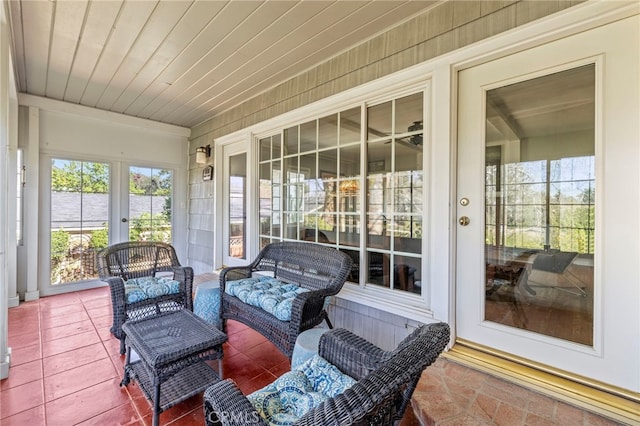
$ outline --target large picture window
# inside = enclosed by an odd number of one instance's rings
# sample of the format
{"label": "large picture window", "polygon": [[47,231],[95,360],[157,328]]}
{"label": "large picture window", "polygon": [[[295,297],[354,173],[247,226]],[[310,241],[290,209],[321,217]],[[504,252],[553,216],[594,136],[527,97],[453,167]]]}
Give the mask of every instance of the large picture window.
{"label": "large picture window", "polygon": [[422,234],[424,189],[423,178],[423,93],[419,92],[372,105],[365,104],[292,126],[259,140],[259,198],[260,248],[274,241],[299,240],[333,246],[346,253],[353,259],[354,265],[348,280],[363,286],[383,287],[408,293],[421,293],[422,271]]}

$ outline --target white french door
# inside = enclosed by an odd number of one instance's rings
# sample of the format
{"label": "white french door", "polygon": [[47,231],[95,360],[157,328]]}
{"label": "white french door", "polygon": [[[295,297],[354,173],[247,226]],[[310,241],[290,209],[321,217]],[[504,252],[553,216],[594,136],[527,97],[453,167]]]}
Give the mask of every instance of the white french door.
{"label": "white french door", "polygon": [[460,71],[459,90],[457,169],[456,327],[458,339],[494,349],[543,365],[636,392],[640,391],[638,287],[638,243],[625,244],[622,235],[638,235],[638,183],[630,184],[623,164],[630,164],[625,152],[637,152],[639,104],[638,94],[638,16]]}
{"label": "white french door", "polygon": [[160,241],[172,244],[172,206],[174,174],[173,170],[161,167],[130,165],[124,165],[123,169],[124,173],[122,180],[125,184],[120,192],[124,195],[121,199],[122,205],[119,210],[120,229],[117,241]]}
{"label": "white french door", "polygon": [[41,253],[48,262],[42,262],[42,293],[46,295],[95,287],[103,284],[98,278],[95,260],[96,252],[110,244],[126,241],[154,240],[172,243],[173,200],[174,172],[169,168],[133,165],[125,163],[73,158],[54,157],[43,159],[43,170],[47,170],[45,188],[49,188],[49,195],[45,205],[50,207],[42,219],[48,230],[48,245],[42,240]]}
{"label": "white french door", "polygon": [[222,146],[222,175],[218,175],[221,179],[221,183],[218,187],[222,196],[217,198],[218,210],[222,212],[222,219],[219,225],[222,237],[217,244],[217,251],[222,254],[221,259],[224,266],[246,265],[256,255],[251,251],[256,239],[251,237],[252,224],[248,217],[251,207],[251,181],[253,174],[250,167],[251,161],[250,152],[247,141],[240,141]]}
{"label": "white french door", "polygon": [[112,166],[107,162],[57,157],[42,161],[47,161],[45,170],[49,170],[47,186],[50,190],[47,202],[48,210],[48,246],[41,246],[47,254],[45,258],[49,260],[45,270],[49,273],[41,275],[48,277],[43,286],[43,293],[69,291],[97,285],[96,252],[109,243],[109,234],[114,228],[110,220],[112,186],[111,182]]}

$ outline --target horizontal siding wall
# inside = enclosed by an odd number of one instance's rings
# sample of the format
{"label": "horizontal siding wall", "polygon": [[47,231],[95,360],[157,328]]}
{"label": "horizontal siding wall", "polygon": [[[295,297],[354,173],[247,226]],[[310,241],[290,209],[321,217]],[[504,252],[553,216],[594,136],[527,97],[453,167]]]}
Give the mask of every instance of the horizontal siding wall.
{"label": "horizontal siding wall", "polygon": [[[422,324],[409,319],[350,301],[335,296],[327,310],[329,315],[330,320],[335,328],[344,328],[366,339],[381,348],[387,350],[392,350],[409,334]],[[320,326],[326,327],[326,322]]]}
{"label": "horizontal siding wall", "polygon": [[[188,262],[184,263],[194,268],[194,273],[199,274],[213,271],[215,213],[214,215],[215,201],[213,196],[214,192],[214,180],[206,181],[202,181],[202,168],[191,168],[189,174],[189,190],[188,221],[189,225],[188,240]],[[189,162],[195,163],[194,158]],[[195,151],[195,148],[189,151]]]}
{"label": "horizontal siding wall", "polygon": [[215,139],[355,87],[447,53],[583,2],[567,0],[479,1],[462,1],[457,0],[443,2],[426,12],[309,70],[302,74],[264,92],[239,106],[219,114],[192,129],[189,152],[191,169],[189,215],[189,263],[199,273],[213,271],[213,232],[215,204],[205,202],[208,198],[212,199],[214,181],[204,182],[200,178],[203,166],[195,163],[195,147],[209,145],[214,146]]}

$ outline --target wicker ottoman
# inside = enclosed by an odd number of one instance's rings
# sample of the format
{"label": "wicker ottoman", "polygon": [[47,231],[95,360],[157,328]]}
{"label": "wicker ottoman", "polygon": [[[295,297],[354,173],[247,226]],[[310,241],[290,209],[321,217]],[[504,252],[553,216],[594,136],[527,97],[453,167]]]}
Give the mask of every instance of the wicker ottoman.
{"label": "wicker ottoman", "polygon": [[[139,320],[125,322],[122,327],[125,334],[126,356],[123,379],[121,385],[127,386],[131,379],[136,379],[145,396],[153,403],[153,426],[157,426],[161,412],[194,395],[203,391],[212,384],[220,380],[218,376],[205,360],[217,359],[220,375],[222,375],[222,345],[227,339],[226,335],[189,311],[181,310]],[[140,359],[132,362],[131,357],[132,349],[138,354]]]}

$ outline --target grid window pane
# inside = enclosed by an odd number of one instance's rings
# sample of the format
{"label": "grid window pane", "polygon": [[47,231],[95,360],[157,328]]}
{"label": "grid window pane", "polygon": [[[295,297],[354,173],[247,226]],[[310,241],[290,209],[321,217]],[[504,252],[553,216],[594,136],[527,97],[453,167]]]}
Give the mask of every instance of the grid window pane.
{"label": "grid window pane", "polygon": [[307,152],[316,149],[317,131],[317,124],[316,119],[312,121],[300,125],[300,152]]}
{"label": "grid window pane", "polygon": [[299,130],[298,126],[295,126],[284,130],[284,141],[283,148],[284,150],[283,155],[297,154],[299,152],[298,147],[298,130]]}
{"label": "grid window pane", "polygon": [[396,100],[395,117],[395,133],[400,134],[413,131],[422,130],[423,116],[423,93],[417,93]]}
{"label": "grid window pane", "polygon": [[320,149],[334,147],[337,145],[338,131],[338,114],[333,114],[326,117],[319,119],[318,124],[318,148]]}
{"label": "grid window pane", "polygon": [[392,102],[388,102],[367,108],[367,130],[368,140],[375,140],[387,137],[392,134]]}
{"label": "grid window pane", "polygon": [[340,112],[340,144],[343,145],[348,143],[361,141],[361,108],[357,107],[346,111]]}

